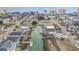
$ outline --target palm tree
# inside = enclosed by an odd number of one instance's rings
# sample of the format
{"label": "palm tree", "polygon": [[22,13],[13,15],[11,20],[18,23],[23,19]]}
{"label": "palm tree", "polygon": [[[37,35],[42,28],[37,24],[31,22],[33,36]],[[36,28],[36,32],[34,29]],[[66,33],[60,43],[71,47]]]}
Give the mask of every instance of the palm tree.
{"label": "palm tree", "polygon": [[47,10],[44,10],[45,14],[46,17]]}
{"label": "palm tree", "polygon": [[44,10],[45,13],[47,13],[47,10]]}

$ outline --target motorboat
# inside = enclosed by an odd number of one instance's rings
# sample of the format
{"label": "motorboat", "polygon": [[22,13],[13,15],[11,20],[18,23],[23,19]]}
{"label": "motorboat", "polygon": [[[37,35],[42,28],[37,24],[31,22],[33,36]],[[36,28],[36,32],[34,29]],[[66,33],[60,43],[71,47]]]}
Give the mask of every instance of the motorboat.
{"label": "motorboat", "polygon": [[30,46],[33,46],[33,42],[30,42]]}

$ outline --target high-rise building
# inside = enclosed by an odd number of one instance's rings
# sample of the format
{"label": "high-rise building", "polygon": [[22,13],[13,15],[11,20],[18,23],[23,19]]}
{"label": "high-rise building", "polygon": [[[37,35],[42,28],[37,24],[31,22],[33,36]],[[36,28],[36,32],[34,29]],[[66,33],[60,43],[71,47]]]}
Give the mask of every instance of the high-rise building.
{"label": "high-rise building", "polygon": [[57,14],[65,14],[66,10],[65,12],[65,9],[58,9],[57,12]]}
{"label": "high-rise building", "polygon": [[66,13],[65,9],[59,9],[57,10],[53,10],[49,11],[50,15],[54,15],[61,14],[65,14]]}
{"label": "high-rise building", "polygon": [[73,12],[74,15],[78,15],[79,17],[79,7],[77,7],[75,12]]}
{"label": "high-rise building", "polygon": [[57,14],[56,10],[53,10],[49,11],[50,15],[56,15]]}
{"label": "high-rise building", "polygon": [[77,9],[77,12],[79,12],[79,6]]}

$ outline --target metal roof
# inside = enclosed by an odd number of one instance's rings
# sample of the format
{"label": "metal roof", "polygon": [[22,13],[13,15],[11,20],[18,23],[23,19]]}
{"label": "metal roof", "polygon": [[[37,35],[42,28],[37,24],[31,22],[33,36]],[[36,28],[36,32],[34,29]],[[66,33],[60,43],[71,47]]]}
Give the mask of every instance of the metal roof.
{"label": "metal roof", "polygon": [[9,37],[11,36],[7,37],[6,41],[7,40],[11,40],[13,42],[17,42],[17,40],[21,37]]}
{"label": "metal roof", "polygon": [[28,26],[28,24],[27,23],[23,23],[19,26]]}
{"label": "metal roof", "polygon": [[4,48],[0,48],[0,51],[8,51]]}
{"label": "metal roof", "polygon": [[48,28],[47,31],[50,32],[54,32],[54,29],[52,29]]}
{"label": "metal roof", "polygon": [[0,48],[0,51],[3,51],[1,50],[6,51],[8,49],[10,49],[13,45],[13,44],[17,42],[20,37],[7,37],[7,38],[4,42]]}
{"label": "metal roof", "polygon": [[21,35],[22,32],[20,31],[16,31],[9,34],[10,35]]}
{"label": "metal roof", "polygon": [[7,40],[1,48],[5,48],[6,49],[11,48],[11,47],[13,44],[14,43],[10,40]]}

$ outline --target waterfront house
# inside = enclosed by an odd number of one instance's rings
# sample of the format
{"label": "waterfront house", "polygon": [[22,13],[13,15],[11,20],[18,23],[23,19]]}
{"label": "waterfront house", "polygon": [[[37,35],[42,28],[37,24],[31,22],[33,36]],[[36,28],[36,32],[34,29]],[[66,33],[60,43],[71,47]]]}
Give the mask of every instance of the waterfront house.
{"label": "waterfront house", "polygon": [[29,28],[29,23],[28,22],[24,22],[20,24],[20,29],[24,29],[28,30]]}
{"label": "waterfront house", "polygon": [[0,45],[0,51],[15,51],[16,46],[20,38],[21,37],[9,37],[11,36],[7,37],[8,38],[0,43],[1,47]]}
{"label": "waterfront house", "polygon": [[53,24],[46,24],[46,29],[48,33],[49,34],[53,34],[55,29],[55,28]]}

